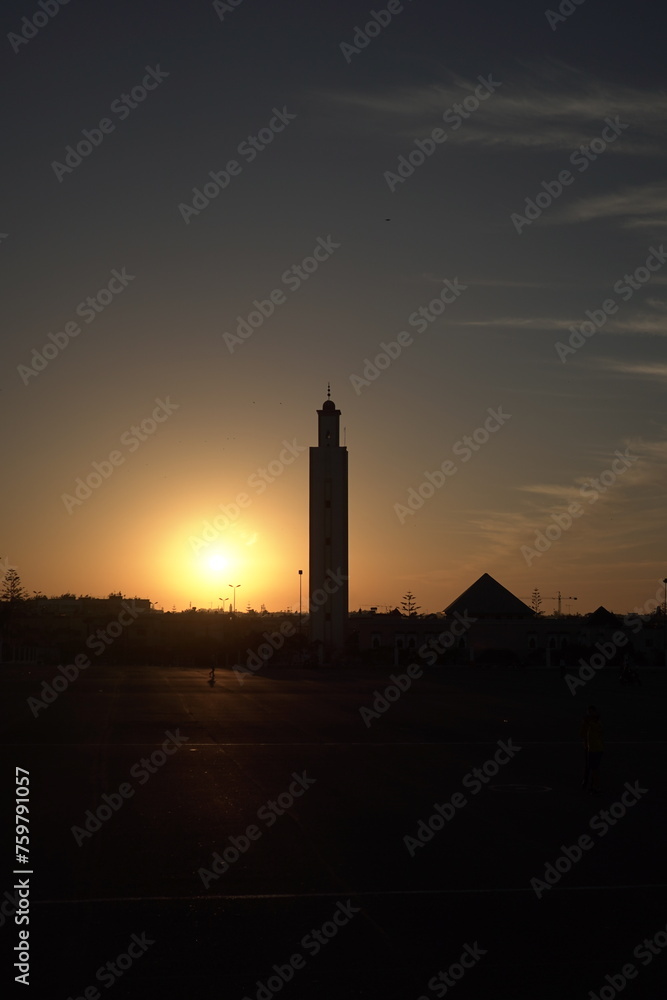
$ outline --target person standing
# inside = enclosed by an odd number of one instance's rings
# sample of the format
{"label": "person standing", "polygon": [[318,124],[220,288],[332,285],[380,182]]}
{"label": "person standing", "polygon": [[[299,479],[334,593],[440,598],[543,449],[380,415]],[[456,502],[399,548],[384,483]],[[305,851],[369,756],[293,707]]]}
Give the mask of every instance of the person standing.
{"label": "person standing", "polygon": [[590,787],[591,792],[600,792],[600,773],[601,761],[604,748],[602,733],[602,722],[595,706],[589,705],[581,726],[581,735],[584,746],[585,762],[582,788]]}

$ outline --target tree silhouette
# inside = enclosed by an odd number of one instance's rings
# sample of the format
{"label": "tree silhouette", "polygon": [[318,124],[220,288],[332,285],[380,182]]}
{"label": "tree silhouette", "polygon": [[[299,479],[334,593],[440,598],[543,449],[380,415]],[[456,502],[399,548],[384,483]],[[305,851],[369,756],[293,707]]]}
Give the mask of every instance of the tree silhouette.
{"label": "tree silhouette", "polygon": [[27,592],[22,586],[18,572],[12,568],[7,571],[0,592],[0,600],[15,604],[28,598]]}
{"label": "tree silhouette", "polygon": [[414,596],[409,590],[402,599],[401,606],[404,615],[409,616],[416,616],[418,611],[421,610],[421,606],[416,605]]}
{"label": "tree silhouette", "polygon": [[541,605],[542,601],[539,589],[535,587],[532,593],[531,598],[531,607],[537,616],[541,614]]}

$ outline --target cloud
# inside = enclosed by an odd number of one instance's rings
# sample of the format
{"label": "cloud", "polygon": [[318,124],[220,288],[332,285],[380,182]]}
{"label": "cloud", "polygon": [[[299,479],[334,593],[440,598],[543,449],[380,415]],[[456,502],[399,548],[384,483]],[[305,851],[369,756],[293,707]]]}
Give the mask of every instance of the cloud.
{"label": "cloud", "polygon": [[656,335],[663,336],[667,335],[667,316],[663,313],[659,314],[639,313],[633,318],[625,320],[612,320],[605,328],[611,333],[638,335]]}
{"label": "cloud", "polygon": [[[498,288],[534,288],[538,289],[551,288],[561,288],[570,286],[573,283],[562,281],[558,282],[554,281],[531,281],[497,278],[499,279],[474,279],[466,278],[464,283],[468,286]],[[440,285],[445,279],[439,279]]]}
{"label": "cloud", "polygon": [[[472,278],[466,275],[461,275],[461,281],[468,287],[492,288],[543,289],[558,289],[570,287],[578,283],[572,281],[562,281],[540,280],[532,281],[513,278]],[[446,281],[446,276],[439,276],[431,272],[424,272],[417,276],[414,280],[430,284],[442,285]]]}
{"label": "cloud", "polygon": [[553,317],[521,317],[511,316],[509,317],[496,317],[485,319],[453,322],[449,325],[464,327],[497,327],[531,331],[542,330],[564,330],[569,329],[570,325],[581,322],[581,318],[564,319]]}
{"label": "cloud", "polygon": [[660,213],[667,213],[667,181],[661,181],[656,183],[631,186],[621,190],[578,200],[553,213],[549,220],[553,225],[571,222],[585,222],[612,219],[621,219],[627,227],[648,227],[663,228],[667,223],[667,219],[661,218]]}
{"label": "cloud", "polygon": [[626,228],[639,228],[652,229],[659,232],[667,228],[667,217],[663,218],[630,218],[625,220],[624,224]]}
{"label": "cloud", "polygon": [[521,546],[533,547],[536,535],[555,523],[553,515],[562,515],[572,503],[578,503],[583,511],[540,558],[533,561],[531,566],[551,570],[559,564],[571,564],[574,572],[586,564],[589,568],[606,564],[610,553],[631,552],[635,556],[640,546],[653,546],[656,537],[661,537],[664,529],[664,505],[662,501],[667,465],[667,436],[649,440],[639,437],[623,441],[618,450],[636,459],[627,469],[610,482],[604,473],[612,468],[618,454],[598,453],[588,475],[577,475],[568,483],[526,483],[516,487],[517,501],[509,511],[479,509],[469,511],[466,527],[458,530],[474,536],[483,563],[488,567],[494,559],[503,559],[506,567],[508,557],[514,557],[525,567]]}
{"label": "cloud", "polygon": [[[614,83],[606,83],[562,64],[552,62],[524,69],[522,80],[494,72],[491,77],[501,84],[458,129],[447,132],[451,144],[482,145],[490,149],[563,150],[571,151],[598,136],[606,117],[618,117],[629,126],[619,141],[608,146],[611,151],[624,155],[662,155],[665,149],[664,122],[667,112],[667,94]],[[405,138],[419,137],[441,124],[443,113],[472,94],[480,82],[453,76],[446,83],[430,85],[399,85],[381,92],[346,91],[327,95],[329,99],[363,113],[365,127],[375,124],[375,129]]]}
{"label": "cloud", "polygon": [[633,376],[661,381],[667,380],[667,363],[663,363],[657,362],[640,364],[614,360],[612,359],[605,359],[599,362],[599,366],[609,371],[617,373],[624,377]]}
{"label": "cloud", "polygon": [[[646,303],[653,307],[653,311],[643,310],[625,318],[609,317],[599,331],[601,335],[611,334],[631,336],[667,336],[667,304],[661,300],[651,299]],[[459,327],[496,328],[510,329],[516,332],[569,331],[572,326],[579,327],[585,319],[585,315],[569,318],[536,316],[520,317],[514,316],[497,316],[484,319],[465,320],[456,322],[452,321],[449,325]]]}
{"label": "cloud", "polygon": [[575,486],[550,484],[534,484],[516,487],[518,491],[553,498],[566,503],[571,500],[576,499],[579,495],[579,487]]}

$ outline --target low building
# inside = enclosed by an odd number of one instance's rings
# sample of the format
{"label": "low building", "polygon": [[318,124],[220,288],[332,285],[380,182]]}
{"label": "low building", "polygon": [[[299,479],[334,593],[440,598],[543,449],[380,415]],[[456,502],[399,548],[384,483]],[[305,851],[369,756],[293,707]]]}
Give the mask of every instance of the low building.
{"label": "low building", "polygon": [[664,620],[658,611],[642,617],[635,613],[619,617],[602,608],[588,615],[542,615],[535,612],[488,574],[484,574],[447,606],[441,614],[423,615],[404,615],[398,609],[381,615],[375,610],[350,614],[349,656],[368,662],[400,664],[413,661],[427,664],[484,666],[555,667],[570,669],[593,660],[593,664],[616,667],[627,657],[640,666],[664,666],[667,637]]}

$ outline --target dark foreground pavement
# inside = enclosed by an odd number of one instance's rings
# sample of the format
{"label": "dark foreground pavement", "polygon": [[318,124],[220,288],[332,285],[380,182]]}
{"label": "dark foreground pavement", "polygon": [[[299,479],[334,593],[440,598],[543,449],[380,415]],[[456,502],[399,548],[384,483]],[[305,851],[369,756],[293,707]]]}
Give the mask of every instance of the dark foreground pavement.
{"label": "dark foreground pavement", "polygon": [[[317,1000],[433,997],[586,1000],[591,997],[659,1000],[667,977],[667,880],[665,868],[665,675],[646,672],[642,688],[620,687],[614,672],[596,677],[574,697],[556,672],[446,670],[419,678],[376,718],[361,716],[395,671],[261,671],[241,685],[233,672],[220,671],[212,688],[204,671],[100,666],[84,673],[34,716],[26,700],[57,674],[54,668],[0,668],[3,782],[9,825],[2,874],[2,985],[6,993],[54,1000],[134,997]],[[606,741],[601,795],[582,792],[579,720],[591,700],[604,717]],[[13,846],[14,766],[30,773],[30,867],[15,864]],[[11,953],[22,925],[30,931],[30,988],[15,984]],[[29,924],[15,924],[14,867],[31,871]]]}

